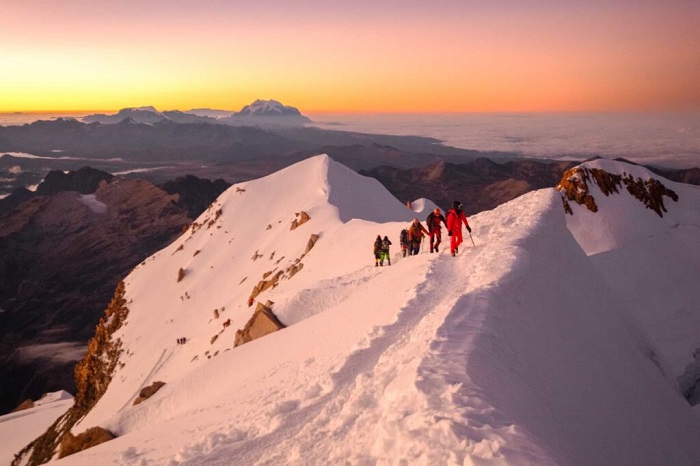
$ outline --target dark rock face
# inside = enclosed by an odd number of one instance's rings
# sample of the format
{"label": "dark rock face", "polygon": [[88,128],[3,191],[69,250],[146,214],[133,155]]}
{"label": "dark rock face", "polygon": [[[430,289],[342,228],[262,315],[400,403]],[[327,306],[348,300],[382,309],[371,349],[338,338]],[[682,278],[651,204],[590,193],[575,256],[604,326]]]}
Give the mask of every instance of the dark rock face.
{"label": "dark rock face", "polygon": [[[88,176],[81,179],[94,179],[100,185],[92,196],[73,191],[62,191],[47,195],[37,195],[22,203],[14,211],[0,215],[0,378],[0,412],[8,412],[26,398],[36,398],[44,393],[61,389],[74,390],[72,375],[73,367],[85,351],[88,339],[94,334],[95,327],[119,280],[145,258],[170,243],[199,212],[182,201],[175,191],[172,195],[144,180],[129,180],[107,177],[85,170]],[[61,175],[48,191],[57,190],[59,186],[86,187],[74,177]],[[200,204],[213,202],[221,186],[194,200]]]}
{"label": "dark rock face", "polygon": [[423,167],[411,169],[399,169],[385,166],[359,172],[377,179],[395,196],[402,201],[410,201],[420,198],[429,198],[443,208],[449,208],[456,199],[464,205],[465,212],[469,215],[485,210],[490,210],[529,191],[553,186],[561,179],[561,173],[575,165],[575,162],[558,162],[546,163],[528,160],[514,161],[500,164],[484,158],[463,164],[439,162]]}
{"label": "dark rock face", "polygon": [[110,181],[114,176],[108,173],[88,167],[83,167],[78,170],[67,173],[56,170],[50,171],[46,176],[44,180],[37,188],[36,195],[45,195],[54,194],[62,191],[76,191],[83,194],[90,194],[95,192],[101,180]]}
{"label": "dark rock face", "polygon": [[187,175],[171,181],[167,181],[160,187],[169,194],[179,194],[179,203],[187,208],[190,217],[195,218],[209,206],[209,204],[231,185],[222,179],[218,179],[214,181],[203,179],[191,175]]}

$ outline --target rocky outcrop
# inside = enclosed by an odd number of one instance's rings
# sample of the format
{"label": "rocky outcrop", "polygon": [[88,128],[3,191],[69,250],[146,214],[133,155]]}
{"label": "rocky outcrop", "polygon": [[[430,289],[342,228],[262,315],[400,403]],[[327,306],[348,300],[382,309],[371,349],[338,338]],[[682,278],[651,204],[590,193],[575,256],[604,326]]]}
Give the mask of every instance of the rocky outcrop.
{"label": "rocky outcrop", "polygon": [[252,305],[252,302],[260,293],[276,286],[281,277],[284,275],[284,271],[279,270],[273,276],[270,272],[266,273],[265,277],[269,277],[259,281],[257,285],[253,287],[253,289],[249,298],[249,304]]}
{"label": "rocky outcrop", "polygon": [[315,234],[311,234],[311,235],[307,243],[306,249],[305,250],[304,255],[308,254],[315,245],[319,238],[319,235]]}
{"label": "rocky outcrop", "polygon": [[134,401],[133,404],[134,406],[139,404],[148,399],[152,396],[163,387],[165,383],[161,381],[156,381],[150,385],[140,390],[139,395]]}
{"label": "rocky outcrop", "polygon": [[294,230],[305,223],[310,220],[309,216],[306,212],[302,211],[298,213],[296,213],[296,217],[292,222],[290,226],[290,230]]}
{"label": "rocky outcrop", "polygon": [[677,203],[678,199],[677,194],[663,185],[660,181],[653,178],[646,180],[635,178],[626,172],[621,175],[608,173],[602,169],[594,168],[586,168],[578,166],[566,171],[556,188],[563,194],[564,209],[568,214],[573,215],[573,211],[567,202],[575,202],[580,205],[584,205],[592,212],[598,212],[598,207],[591,192],[590,185],[595,184],[606,197],[615,194],[619,194],[623,187],[636,199],[658,215],[663,218],[663,213],[667,212],[664,202],[664,196]]}
{"label": "rocky outcrop", "polygon": [[11,412],[16,412],[24,410],[33,408],[35,405],[34,401],[30,399],[28,399],[24,401]]}
{"label": "rocky outcrop", "polygon": [[246,324],[244,328],[237,331],[234,342],[234,347],[236,347],[256,339],[274,332],[285,327],[279,320],[272,311],[272,302],[267,301],[264,305],[259,302],[251,318]]}
{"label": "rocky outcrop", "polygon": [[76,436],[73,435],[69,432],[62,438],[60,449],[59,458],[63,458],[111,440],[117,437],[112,432],[100,427],[93,427]]}
{"label": "rocky outcrop", "polygon": [[[311,234],[304,252],[301,256],[293,261],[291,265],[284,270],[273,269],[264,273],[262,279],[254,286],[248,299],[248,306],[252,306],[256,298],[263,292],[277,286],[280,280],[287,278],[291,278],[303,268],[303,263],[300,261],[312,250],[319,238],[318,234]],[[262,257],[256,252],[253,261],[258,257]],[[273,254],[270,260],[275,255]]]}
{"label": "rocky outcrop", "polygon": [[[90,434],[75,441],[71,440],[72,435],[70,432],[74,425],[92,409],[105,392],[119,363],[119,358],[122,352],[122,341],[113,337],[114,333],[122,327],[126,320],[129,312],[124,295],[125,291],[124,282],[119,282],[113,298],[95,330],[95,334],[88,344],[88,351],[80,362],[76,365],[74,373],[77,390],[73,406],[50,426],[47,431],[19,452],[12,463],[13,466],[42,464],[51,460],[60,449],[62,456],[64,451],[64,438],[70,444],[75,443],[79,445],[94,445],[92,437],[103,438],[102,434],[94,436],[95,431],[89,430]],[[75,446],[70,446],[67,450],[73,450]]]}
{"label": "rocky outcrop", "polygon": [[[144,259],[173,241],[192,220],[177,193],[169,194],[146,180],[114,178],[107,174],[86,169],[79,178],[57,174],[58,181],[46,190],[53,191],[59,186],[79,189],[93,179],[99,184],[93,194],[95,203],[104,206],[104,213],[97,213],[86,203],[83,195],[75,191],[63,191],[48,195],[35,195],[15,207],[14,211],[0,214],[0,309],[0,377],[0,414],[8,412],[29,396],[35,400],[43,393],[64,389],[74,392],[72,372],[110,299],[119,280]],[[39,347],[59,344],[70,348],[65,355],[44,351],[42,357],[30,357],[28,352],[15,351],[19,347]],[[172,280],[176,279],[177,268],[172,271]],[[216,217],[216,209],[212,209],[212,219]],[[210,197],[207,206],[216,199]]]}

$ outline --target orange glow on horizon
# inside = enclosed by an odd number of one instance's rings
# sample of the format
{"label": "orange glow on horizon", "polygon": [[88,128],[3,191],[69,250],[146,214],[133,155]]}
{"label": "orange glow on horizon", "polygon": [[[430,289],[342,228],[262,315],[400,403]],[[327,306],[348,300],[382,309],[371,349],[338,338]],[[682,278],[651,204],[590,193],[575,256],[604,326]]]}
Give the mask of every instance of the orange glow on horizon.
{"label": "orange glow on horizon", "polygon": [[34,0],[8,0],[3,16],[9,19],[0,32],[0,112],[82,113],[91,108],[111,109],[94,113],[111,113],[126,107],[153,106],[160,110],[208,108],[236,111],[256,99],[275,99],[304,113],[420,113],[630,111],[679,110],[700,111],[700,4],[675,0],[662,7],[643,1],[632,9],[626,2],[612,0],[603,6],[563,2],[546,6],[527,6],[513,0],[497,5],[480,5],[455,0],[442,2],[440,8],[409,0],[402,8],[360,0],[352,5],[309,2],[293,9],[279,0],[262,0],[254,5],[239,5],[217,0],[204,4],[155,0],[141,4],[137,10],[123,2],[65,0],[60,6]]}

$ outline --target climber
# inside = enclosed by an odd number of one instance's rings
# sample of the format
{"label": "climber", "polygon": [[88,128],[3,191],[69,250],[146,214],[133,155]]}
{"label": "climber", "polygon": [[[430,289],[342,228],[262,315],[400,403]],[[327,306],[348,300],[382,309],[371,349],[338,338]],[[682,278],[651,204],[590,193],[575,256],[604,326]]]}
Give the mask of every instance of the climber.
{"label": "climber", "polygon": [[454,201],[452,209],[447,214],[446,225],[448,230],[448,234],[451,238],[450,247],[451,255],[454,256],[458,253],[458,246],[463,242],[462,233],[462,222],[465,225],[467,230],[471,235],[471,230],[466,216],[462,210],[462,204],[458,201]]}

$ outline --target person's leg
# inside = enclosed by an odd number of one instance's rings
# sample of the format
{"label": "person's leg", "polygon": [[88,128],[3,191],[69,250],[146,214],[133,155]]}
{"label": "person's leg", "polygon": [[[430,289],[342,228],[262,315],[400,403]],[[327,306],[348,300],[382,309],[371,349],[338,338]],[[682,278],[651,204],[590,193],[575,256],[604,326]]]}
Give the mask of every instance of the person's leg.
{"label": "person's leg", "polygon": [[429,233],[430,239],[430,253],[433,253],[434,247],[435,230],[431,229]]}
{"label": "person's leg", "polygon": [[438,228],[435,232],[436,241],[434,246],[435,252],[438,252],[438,246],[440,245],[441,241],[441,230],[439,229]]}

